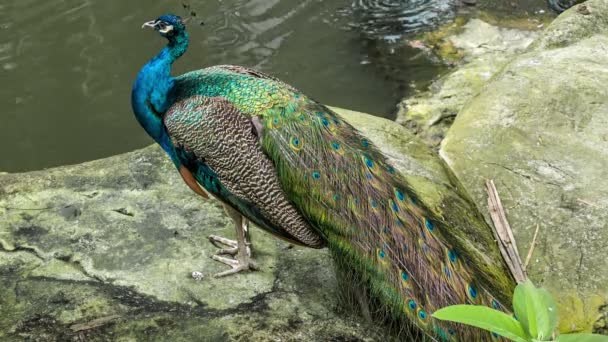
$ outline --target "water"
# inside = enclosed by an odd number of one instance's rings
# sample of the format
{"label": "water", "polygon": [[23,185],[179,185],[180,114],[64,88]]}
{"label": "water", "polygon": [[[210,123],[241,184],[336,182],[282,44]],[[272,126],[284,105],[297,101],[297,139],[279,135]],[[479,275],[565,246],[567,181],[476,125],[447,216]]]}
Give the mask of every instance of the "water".
{"label": "water", "polygon": [[[131,112],[129,100],[132,83],[139,69],[165,42],[150,30],[140,30],[141,24],[167,11],[185,15],[180,2],[147,0],[116,2],[96,0],[5,0],[0,3],[0,71],[3,86],[0,90],[0,99],[3,107],[0,128],[0,170],[12,172],[36,169],[100,158],[142,147],[152,142],[138,125]],[[357,16],[351,0],[252,0],[217,0],[213,1],[190,1],[191,8],[198,13],[197,18],[205,21],[205,26],[192,25],[190,29],[192,42],[190,50],[176,65],[175,74],[215,64],[238,64],[254,67],[277,76],[322,102],[390,117],[396,102],[403,96],[409,77],[391,77],[392,70],[378,64],[377,50],[371,51],[356,26]],[[430,79],[438,73],[426,62],[420,62],[412,68],[412,78]],[[397,56],[394,60],[406,60]]]}
{"label": "water", "polygon": [[355,0],[352,5],[353,13],[356,18],[356,25],[366,34],[373,37],[383,38],[390,37],[400,37],[405,34],[416,32],[439,24],[449,18],[454,16],[457,8],[455,0]]}
{"label": "water", "polygon": [[[0,171],[24,171],[96,159],[146,146],[153,142],[138,125],[132,114],[129,101],[132,82],[142,65],[166,43],[152,31],[140,29],[142,23],[167,12],[186,15],[179,0],[160,0],[105,1],[99,0],[0,0],[0,102],[2,106],[0,129]],[[456,0],[199,0],[188,2],[206,26],[190,25],[191,50],[176,63],[174,73],[179,73],[216,64],[237,64],[253,67],[282,79],[322,102],[390,118],[398,101],[411,90],[410,84],[426,84],[446,68],[430,62],[417,51],[400,42],[404,35],[429,28],[454,16]],[[544,6],[544,0],[515,0],[506,5],[508,9],[523,3],[523,9]],[[502,6],[503,1],[493,0],[491,7]],[[487,3],[481,0],[477,7],[482,7]]]}

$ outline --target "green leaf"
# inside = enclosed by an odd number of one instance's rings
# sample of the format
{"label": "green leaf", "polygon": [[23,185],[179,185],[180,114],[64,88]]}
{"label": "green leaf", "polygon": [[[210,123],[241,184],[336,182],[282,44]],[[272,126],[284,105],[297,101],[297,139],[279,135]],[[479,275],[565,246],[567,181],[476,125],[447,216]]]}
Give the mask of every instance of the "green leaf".
{"label": "green leaf", "polygon": [[534,309],[536,313],[537,329],[537,337],[545,339],[549,338],[550,339],[557,326],[558,322],[557,306],[551,294],[546,290],[542,288],[536,288],[536,292],[538,300],[534,302]]}
{"label": "green leaf", "polygon": [[485,306],[469,305],[452,305],[436,311],[431,316],[440,320],[446,320],[465,324],[473,326],[496,333],[502,336],[518,342],[528,342],[529,340],[521,324],[511,316],[499,311]]}
{"label": "green leaf", "polygon": [[557,342],[608,342],[608,336],[595,334],[583,333],[576,333],[572,334],[560,334],[557,339]]}
{"label": "green leaf", "polygon": [[544,289],[536,288],[528,279],[526,282],[518,285],[515,289],[513,300],[513,304],[515,315],[529,335],[538,340],[543,341],[551,336],[557,325],[557,310],[556,305],[551,295]]}
{"label": "green leaf", "polygon": [[527,306],[527,297],[530,291],[528,290],[530,286],[534,286],[528,281],[524,282],[526,283],[519,284],[515,287],[513,298],[513,305],[514,313],[517,319],[528,333],[530,332],[529,321]]}

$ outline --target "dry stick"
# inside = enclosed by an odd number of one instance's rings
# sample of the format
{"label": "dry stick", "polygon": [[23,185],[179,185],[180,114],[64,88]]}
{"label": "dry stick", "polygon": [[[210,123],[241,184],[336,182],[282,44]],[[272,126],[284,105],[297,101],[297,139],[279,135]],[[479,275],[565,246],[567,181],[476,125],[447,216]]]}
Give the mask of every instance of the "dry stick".
{"label": "dry stick", "polygon": [[486,188],[488,195],[488,205],[491,218],[494,224],[494,233],[499,245],[500,251],[512,274],[517,283],[522,283],[526,281],[527,275],[524,268],[517,250],[516,243],[510,226],[507,220],[506,215],[493,180],[488,180],[486,183]]}
{"label": "dry stick", "polygon": [[531,245],[526,258],[524,265],[524,270],[527,270],[527,267],[532,256],[533,252],[535,248],[537,237],[539,230],[540,226],[541,225],[537,224],[536,228]]}

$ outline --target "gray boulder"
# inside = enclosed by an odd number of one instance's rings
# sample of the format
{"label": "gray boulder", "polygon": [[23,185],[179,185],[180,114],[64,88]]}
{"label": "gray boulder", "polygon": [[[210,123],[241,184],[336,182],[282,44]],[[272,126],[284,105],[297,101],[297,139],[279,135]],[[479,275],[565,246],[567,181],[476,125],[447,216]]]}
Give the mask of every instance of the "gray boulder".
{"label": "gray boulder", "polygon": [[531,279],[554,293],[560,307],[561,331],[595,331],[608,333],[608,206],[608,68],[608,0],[590,0],[567,11],[555,20],[528,49],[505,65],[460,112],[442,144],[440,154],[485,213],[486,201],[484,180],[494,178],[502,198],[522,256],[527,256],[537,225],[540,230],[528,269]]}

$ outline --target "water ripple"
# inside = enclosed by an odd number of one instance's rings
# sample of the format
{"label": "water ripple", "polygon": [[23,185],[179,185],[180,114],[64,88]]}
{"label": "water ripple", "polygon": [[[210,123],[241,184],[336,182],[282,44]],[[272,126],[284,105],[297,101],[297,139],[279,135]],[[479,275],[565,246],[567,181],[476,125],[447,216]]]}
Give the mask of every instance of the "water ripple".
{"label": "water ripple", "polygon": [[[238,51],[238,58],[232,57],[231,63],[238,64],[248,64],[259,68],[264,66],[277,51],[288,36],[294,31],[293,23],[305,21],[314,9],[314,0],[305,0],[295,4],[279,0],[257,0],[251,1],[237,0],[229,2],[222,2],[219,9],[212,15],[206,18],[207,27],[213,27],[213,32],[209,36],[208,41],[209,47],[215,51],[214,58],[223,59],[229,57],[225,52],[230,51]],[[251,61],[256,61],[252,65]]]}
{"label": "water ripple", "polygon": [[366,34],[373,37],[400,36],[405,34],[412,33],[431,28],[437,25],[441,22],[454,16],[455,10],[455,0],[354,0],[352,6],[352,12],[356,21],[354,25],[358,27]]}
{"label": "water ripple", "polygon": [[[164,45],[164,41],[151,31],[138,29],[142,23],[162,13],[171,12],[184,15],[180,0],[141,0],[107,3],[100,0],[32,0],[0,1],[0,75],[9,87],[0,87],[0,100],[5,104],[0,141],[0,171],[11,171],[33,169],[97,158],[143,146],[151,142],[130,113],[130,97],[132,82],[142,65]],[[378,61],[362,43],[360,34],[348,26],[355,21],[353,0],[188,0],[205,26],[190,25],[191,46],[188,55],[175,64],[175,74],[215,64],[236,64],[254,67],[284,79],[320,101],[361,110],[389,115],[403,91],[371,65],[360,61]],[[371,10],[370,20],[382,21],[382,16]],[[336,15],[343,8],[347,9],[348,15]]]}

